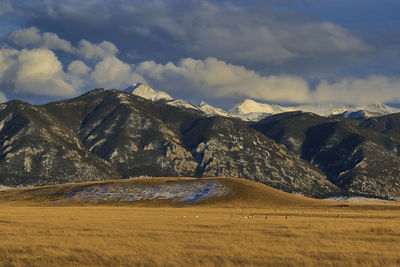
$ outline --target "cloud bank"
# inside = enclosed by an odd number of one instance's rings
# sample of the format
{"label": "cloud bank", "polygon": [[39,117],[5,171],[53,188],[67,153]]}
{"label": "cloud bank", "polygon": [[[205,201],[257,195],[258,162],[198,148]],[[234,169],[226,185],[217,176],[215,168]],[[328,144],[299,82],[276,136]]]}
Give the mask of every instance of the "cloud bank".
{"label": "cloud bank", "polygon": [[[312,88],[304,78],[293,75],[264,75],[240,65],[230,63],[214,57],[208,57],[204,59],[183,58],[176,62],[158,63],[154,61],[144,61],[134,64],[130,64],[117,57],[119,50],[116,45],[109,41],[103,41],[99,43],[92,43],[84,39],[79,41],[75,47],[68,41],[53,33],[47,32],[42,33],[35,27],[13,31],[8,37],[16,48],[4,46],[0,48],[0,91],[22,96],[27,95],[62,97],[76,95],[97,87],[116,88],[123,89],[135,82],[145,82],[157,89],[165,90],[177,98],[215,99],[233,98],[239,100],[243,98],[251,98],[267,102],[296,103],[330,102],[354,104],[364,104],[380,102],[400,102],[400,77],[390,77],[379,75],[371,75],[363,77],[347,77],[331,81],[321,80]],[[65,64],[57,55],[60,51],[67,54],[72,60]],[[348,47],[345,41],[336,46]],[[331,25],[327,25],[334,32],[338,30]],[[1,93],[0,100],[5,98],[5,93]]]}
{"label": "cloud bank", "polygon": [[16,30],[10,34],[9,39],[16,45],[20,47],[26,47],[30,46],[41,47],[46,49],[55,50],[62,50],[68,52],[72,52],[73,50],[71,43],[67,41],[60,38],[57,34],[53,33],[45,32],[47,33],[40,34],[39,30],[35,27],[31,27],[24,29]]}
{"label": "cloud bank", "polygon": [[[363,57],[372,47],[353,32],[337,24],[308,16],[301,12],[277,12],[269,6],[270,0],[260,5],[249,3],[244,4],[209,0],[191,1],[184,0],[168,1],[151,0],[145,1],[116,0],[111,2],[99,0],[93,1],[36,1],[34,5],[22,0],[13,5],[30,25],[39,25],[49,31],[58,33],[64,36],[82,36],[95,40],[107,33],[124,53],[132,55],[138,62],[150,59],[163,62],[189,57],[200,58],[213,57],[244,66],[289,63],[295,61],[311,63],[317,61],[319,65],[331,64],[332,60]],[[14,39],[18,42],[26,43],[25,39],[19,40],[16,33]]]}
{"label": "cloud bank", "polygon": [[0,49],[0,88],[4,91],[11,91],[17,94],[23,95],[24,94],[58,96],[69,96],[75,94],[76,90],[66,81],[67,75],[63,70],[62,64],[57,57],[52,51],[45,49],[35,49],[29,50],[25,49],[19,50],[2,48],[4,49]]}
{"label": "cloud bank", "polygon": [[[10,33],[9,38],[16,48],[0,47],[0,90],[18,95],[57,96],[72,96],[81,93],[85,90],[97,87],[122,88],[135,81],[145,82],[144,78],[134,72],[129,64],[123,62],[116,57],[118,50],[113,43],[106,41],[96,44],[82,39],[75,48],[70,42],[61,38],[56,34],[47,32],[41,33],[36,27],[25,28]],[[57,56],[56,52],[61,50],[74,58],[66,67]]]}
{"label": "cloud bank", "polygon": [[277,76],[264,76],[240,66],[233,65],[213,58],[208,58],[204,60],[196,60],[187,58],[182,60],[177,64],[170,62],[166,64],[157,64],[153,61],[142,62],[136,69],[142,76],[159,87],[163,87],[173,94],[178,95],[197,94],[198,98],[202,96],[216,98],[221,98],[235,95],[239,98],[247,97],[260,100],[272,102],[297,103],[308,103],[323,102],[332,103],[365,104],[384,102],[400,102],[400,77],[370,76],[362,78],[349,77],[331,83],[325,80],[320,81],[315,88],[311,88],[306,80],[299,77],[283,75]]}
{"label": "cloud bank", "polygon": [[262,76],[255,72],[247,69],[241,66],[232,65],[214,58],[208,58],[204,60],[197,60],[190,58],[183,59],[176,65],[171,62],[164,65],[149,61],[143,62],[137,66],[136,71],[143,75],[147,80],[155,82],[161,86],[166,86],[177,95],[190,94],[196,93],[200,95],[204,95],[208,97],[221,98],[234,95],[272,101],[302,102],[307,100],[308,87],[306,82],[301,78],[283,75],[279,76]]}

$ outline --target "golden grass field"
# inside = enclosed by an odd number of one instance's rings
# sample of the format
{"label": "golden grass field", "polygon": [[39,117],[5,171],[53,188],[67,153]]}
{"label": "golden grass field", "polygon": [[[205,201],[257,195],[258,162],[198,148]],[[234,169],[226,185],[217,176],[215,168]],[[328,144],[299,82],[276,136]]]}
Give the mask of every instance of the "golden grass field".
{"label": "golden grass field", "polygon": [[[227,197],[192,205],[175,205],[158,201],[147,204],[143,202],[136,204],[107,203],[103,205],[91,205],[83,203],[73,203],[69,206],[55,206],[45,200],[41,190],[17,190],[0,192],[0,266],[206,266],[230,266],[234,265],[255,266],[400,266],[400,205],[366,205],[314,200],[290,195],[263,185],[237,179],[224,179],[234,193]],[[52,187],[44,187],[46,194],[54,193]],[[255,215],[254,219],[243,219],[241,216]]]}

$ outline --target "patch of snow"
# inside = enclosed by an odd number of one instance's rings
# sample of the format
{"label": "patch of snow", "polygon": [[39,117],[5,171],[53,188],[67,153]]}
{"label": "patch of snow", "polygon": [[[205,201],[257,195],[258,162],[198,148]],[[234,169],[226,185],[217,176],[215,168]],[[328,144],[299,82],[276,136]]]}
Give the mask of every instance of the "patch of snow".
{"label": "patch of snow", "polygon": [[5,185],[0,185],[0,191],[3,191],[13,189],[13,187],[3,186]]}
{"label": "patch of snow", "polygon": [[350,197],[346,196],[335,196],[333,197],[326,198],[323,200],[338,201],[344,201]]}
{"label": "patch of snow", "polygon": [[399,203],[398,201],[394,201],[381,199],[375,198],[359,197],[339,196],[334,196],[336,197],[332,197],[324,199],[325,200],[335,201],[342,202],[356,203],[373,204],[394,204]]}
{"label": "patch of snow", "polygon": [[96,136],[92,135],[91,135],[87,137],[87,141],[90,141],[96,138]]}
{"label": "patch of snow", "polygon": [[189,203],[213,197],[222,196],[228,192],[228,189],[218,182],[214,181],[204,182],[189,181],[185,182],[176,182],[154,185],[156,186],[140,185],[133,183],[123,183],[100,185],[94,185],[85,189],[75,191],[68,196],[72,199],[92,203],[100,203],[106,201],[115,201],[128,202],[144,200],[172,200],[178,202],[184,202]]}
{"label": "patch of snow", "polygon": [[97,146],[101,145],[105,142],[107,141],[104,139],[102,139],[98,141],[93,145],[91,147],[89,150],[90,151],[94,150],[92,149],[95,148]]}
{"label": "patch of snow", "polygon": [[219,108],[216,108],[210,105],[203,101],[198,105],[198,107],[199,109],[208,115],[215,116],[220,116],[231,117],[231,114]]}
{"label": "patch of snow", "polygon": [[166,103],[169,105],[174,106],[182,108],[190,109],[198,111],[202,111],[199,108],[186,101],[182,100],[174,100]]}
{"label": "patch of snow", "polygon": [[117,152],[116,148],[110,156],[110,160],[111,160],[117,156],[118,156],[118,150]]}
{"label": "patch of snow", "polygon": [[126,95],[125,94],[121,94],[117,96],[120,100],[120,103],[123,104],[130,104],[130,102]]}
{"label": "patch of snow", "polygon": [[25,156],[24,163],[24,168],[25,172],[30,173],[32,169],[31,167],[32,163],[32,162],[31,158],[27,156],[26,158]]}
{"label": "patch of snow", "polygon": [[143,149],[144,151],[153,150],[156,148],[156,145],[152,143],[150,143],[146,145]]}
{"label": "patch of snow", "polygon": [[232,114],[232,117],[238,118],[244,121],[258,121],[264,118],[275,114],[266,113],[254,112],[250,112],[252,113],[242,114]]}
{"label": "patch of snow", "polygon": [[0,124],[0,132],[2,130],[5,124],[5,121],[1,121]]}

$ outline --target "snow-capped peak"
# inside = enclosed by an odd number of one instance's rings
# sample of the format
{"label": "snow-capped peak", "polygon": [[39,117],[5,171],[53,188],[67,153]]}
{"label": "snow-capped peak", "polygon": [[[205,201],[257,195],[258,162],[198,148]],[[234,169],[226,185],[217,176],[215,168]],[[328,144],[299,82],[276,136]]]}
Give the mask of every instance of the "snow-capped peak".
{"label": "snow-capped peak", "polygon": [[261,103],[248,99],[246,99],[230,110],[231,113],[245,120],[258,120],[270,115],[272,115],[284,112],[295,111],[310,112],[322,116],[332,116],[354,118],[352,119],[371,117],[384,115],[397,112],[400,112],[400,109],[391,107],[381,103],[372,104],[360,106],[354,105],[340,105],[332,103],[323,103],[307,104],[287,107],[283,107],[278,105]]}
{"label": "snow-capped peak", "polygon": [[203,106],[208,105],[205,101],[201,101],[201,102],[198,106],[198,107],[202,107]]}
{"label": "snow-capped peak", "polygon": [[231,113],[236,114],[260,113],[275,114],[284,112],[289,111],[288,108],[272,104],[270,104],[260,103],[250,99],[246,99],[240,103],[230,110]]}
{"label": "snow-capped peak", "polygon": [[133,84],[124,91],[153,101],[164,100],[173,100],[173,98],[167,93],[163,91],[157,91],[153,89],[149,86],[145,84],[141,83],[135,83],[137,84]]}

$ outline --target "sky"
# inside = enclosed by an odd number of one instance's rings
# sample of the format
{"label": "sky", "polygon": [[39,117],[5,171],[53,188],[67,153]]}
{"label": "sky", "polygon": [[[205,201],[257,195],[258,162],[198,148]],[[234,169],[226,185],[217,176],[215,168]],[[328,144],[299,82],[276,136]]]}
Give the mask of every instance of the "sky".
{"label": "sky", "polygon": [[71,0],[64,1],[46,0],[0,0],[0,102],[15,99],[19,99],[37,104],[77,96],[95,88],[108,88],[123,89],[136,82],[146,83],[155,89],[165,91],[175,98],[182,99],[198,104],[203,100],[216,106],[228,108],[247,98],[262,102],[288,105],[310,103],[366,104],[382,102],[398,106],[400,101],[400,0],[257,0],[249,1],[142,0],[136,1],[116,0],[112,1],[90,0],[85,1]]}

